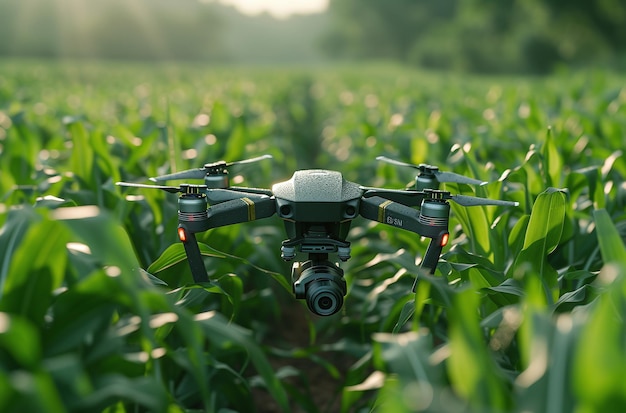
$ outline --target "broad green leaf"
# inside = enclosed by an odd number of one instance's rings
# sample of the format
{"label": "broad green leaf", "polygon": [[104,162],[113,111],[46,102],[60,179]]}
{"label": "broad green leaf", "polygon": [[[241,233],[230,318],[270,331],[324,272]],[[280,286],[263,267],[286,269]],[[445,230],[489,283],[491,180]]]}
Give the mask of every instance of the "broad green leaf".
{"label": "broad green leaf", "polygon": [[[222,252],[199,241],[198,243],[202,256],[228,260],[242,263],[263,273],[269,275],[277,281],[282,286],[290,292],[293,288],[286,280],[284,275],[268,270],[262,268],[252,263],[247,259]],[[151,273],[158,273],[186,261],[187,258],[184,250],[184,246],[180,243],[176,243],[167,248],[164,253],[146,270]]]}
{"label": "broad green leaf", "polygon": [[621,237],[606,210],[601,209],[599,210],[594,210],[593,214],[596,225],[597,234],[603,259],[605,263],[619,263],[625,266],[626,262],[626,247]]}
{"label": "broad green leaf", "polygon": [[480,327],[477,309],[479,304],[479,296],[475,290],[468,289],[457,294],[454,301],[450,319],[450,337],[448,345],[450,349],[450,356],[447,363],[447,369],[449,373],[452,386],[459,395],[466,400],[473,409],[478,410],[490,409],[505,410],[510,406],[510,400],[505,390],[508,385],[501,375],[488,350]]}
{"label": "broad green leaf", "polygon": [[11,394],[9,400],[5,401],[5,406],[0,405],[2,411],[11,412],[60,412],[67,411],[67,407],[60,396],[58,387],[49,374],[42,369],[35,371],[19,370],[12,373],[11,380],[7,383],[3,383],[0,379],[0,384],[9,384],[8,388]]}
{"label": "broad green leaf", "polygon": [[111,322],[114,313],[121,303],[130,306],[131,302],[117,281],[100,271],[82,280],[72,288],[59,295],[50,309],[53,318],[43,338],[46,354],[55,355],[78,348],[91,336]]}
{"label": "broad green leaf", "polygon": [[555,308],[559,308],[559,311],[571,310],[575,306],[580,303],[584,302],[587,297],[588,284],[583,286],[573,291],[570,291],[562,295],[555,304]]}
{"label": "broad green leaf", "polygon": [[[416,306],[415,300],[412,300],[405,303],[402,307],[402,309],[398,320],[393,329],[393,333],[398,333],[400,330],[411,318],[415,312]],[[425,284],[428,285],[430,284]]]}
{"label": "broad green leaf", "polygon": [[540,251],[549,254],[556,248],[560,239],[565,211],[565,197],[562,191],[554,188],[550,188],[540,194],[535,203],[529,221],[528,228],[525,235],[523,249],[527,249],[539,241],[541,245]]}
{"label": "broad green leaf", "polygon": [[139,269],[140,273],[144,276],[152,283],[155,285],[165,286],[169,285],[167,283],[143,269]]}
{"label": "broad green leaf", "polygon": [[379,393],[372,411],[383,413],[405,413],[411,411],[411,408],[405,405],[403,397],[403,386],[400,379],[396,376],[389,376],[385,378],[383,386]]}
{"label": "broad green leaf", "polygon": [[626,363],[624,331],[624,314],[626,314],[626,266],[621,263],[617,265],[612,263],[605,266],[599,275],[599,279],[608,284],[605,291],[597,298],[586,317],[583,324],[575,351],[575,357],[572,362],[573,385],[575,394],[580,402],[581,411],[620,411],[626,407],[626,382],[623,367]]}
{"label": "broad green leaf", "polygon": [[524,295],[524,291],[522,287],[517,280],[510,278],[505,280],[499,285],[485,288],[487,292],[492,291],[498,293],[511,295],[521,297]]}
{"label": "broad green leaf", "polygon": [[76,409],[84,398],[89,396],[94,390],[92,381],[88,374],[86,365],[83,361],[81,355],[77,352],[70,352],[56,357],[50,357],[45,360],[45,369],[50,375],[61,391],[60,395],[65,405],[71,410]]}
{"label": "broad green leaf", "polygon": [[478,266],[487,269],[493,270],[494,264],[490,260],[483,256],[466,251],[461,245],[455,245],[450,250],[443,255],[446,261],[455,267],[455,264],[458,271],[463,271],[462,265],[466,267],[466,269],[472,266]]}
{"label": "broad green leaf", "polygon": [[88,395],[77,401],[77,408],[81,410],[89,410],[93,411],[100,410],[118,400],[122,400],[140,405],[153,412],[167,412],[167,395],[162,383],[152,377],[143,377],[131,378],[118,374],[99,375],[94,382],[95,391]]}
{"label": "broad green leaf", "polygon": [[236,123],[229,136],[227,142],[227,148],[226,152],[224,156],[227,160],[238,160],[243,158],[245,146],[249,139],[246,125],[241,117],[236,119]]}
{"label": "broad green leaf", "polygon": [[600,181],[594,186],[594,191],[592,195],[593,200],[594,208],[598,209],[602,209],[606,208],[607,203],[606,196],[604,192],[604,188]]}
{"label": "broad green leaf", "polygon": [[12,263],[13,257],[29,227],[33,223],[37,222],[41,219],[31,208],[20,208],[9,211],[7,221],[0,230],[0,262],[0,300],[4,294],[6,285],[9,277],[9,269]]}
{"label": "broad green leaf", "polygon": [[565,216],[565,197],[562,192],[551,187],[539,195],[532,209],[524,239],[523,248],[516,260],[513,269],[513,276],[526,279],[530,277],[539,277],[544,285],[547,294],[554,303],[558,298],[557,272],[548,263],[547,256],[554,251],[559,244],[563,228]]}
{"label": "broad green leaf", "polygon": [[226,300],[223,300],[224,304],[226,301],[232,306],[231,315],[231,321],[239,312],[242,300],[244,288],[242,280],[234,274],[224,274],[216,280],[217,283],[225,293]]}
{"label": "broad green leaf", "polygon": [[[211,121],[210,125],[215,131],[219,133],[223,133],[230,128],[231,120],[231,116],[228,112],[226,106],[221,102],[215,102],[212,108],[211,113]],[[226,161],[233,161],[235,160],[229,159]]]}
{"label": "broad green leaf", "polygon": [[43,325],[45,315],[52,299],[52,292],[61,286],[67,268],[68,256],[66,246],[68,239],[68,232],[60,223],[52,221],[44,221],[32,224],[13,256],[11,261],[3,298],[0,304],[0,310],[22,315],[37,325]]}
{"label": "broad green leaf", "polygon": [[[471,248],[471,252],[477,255],[492,259],[493,253],[490,238],[491,229],[487,217],[487,210],[484,206],[463,207],[451,201],[451,206],[455,216],[461,223],[464,232],[467,236],[469,244]],[[474,192],[466,185],[458,185],[459,194],[474,196]]]}
{"label": "broad green leaf", "polygon": [[68,208],[60,208],[52,212],[51,216],[61,221],[81,240],[90,247],[92,254],[100,259],[103,264],[110,267],[117,267],[121,273],[131,273],[139,266],[130,241],[127,234],[122,227],[107,211],[95,206],[83,206]]}
{"label": "broad green leaf", "polygon": [[415,315],[413,325],[413,330],[419,330],[419,323],[425,306],[427,302],[430,299],[431,283],[427,282],[421,282],[418,279],[416,286],[414,305],[414,313]]}
{"label": "broad green leaf", "polygon": [[250,335],[248,331],[234,325],[228,323],[218,314],[213,312],[200,314],[196,318],[196,320],[203,330],[207,337],[213,340],[217,339],[232,342],[244,348],[258,372],[263,379],[268,390],[279,405],[283,411],[290,411],[286,392],[283,386],[275,375],[271,365],[260,348]]}
{"label": "broad green leaf", "polygon": [[292,286],[287,280],[284,274],[281,274],[261,267],[251,262],[246,258],[240,257],[222,252],[215,249],[205,244],[199,243],[202,252],[205,249],[212,252],[214,254],[222,254],[229,259],[234,260],[272,277],[277,283],[290,292],[292,291]]}
{"label": "broad green leaf", "polygon": [[509,246],[509,250],[512,254],[517,255],[523,249],[524,241],[526,236],[526,232],[530,218],[530,215],[522,215],[519,219],[515,224],[512,230],[510,231],[508,239]]}
{"label": "broad green leaf", "polygon": [[544,168],[543,172],[545,176],[546,184],[549,187],[557,186],[561,184],[561,176],[563,165],[563,160],[554,142],[552,130],[550,127],[546,133],[546,137],[542,149],[543,166]]}
{"label": "broad green leaf", "polygon": [[[586,194],[593,202],[602,202],[604,205],[604,195],[602,191],[602,180],[599,168],[598,166],[589,166],[573,171],[567,175],[566,184],[572,200],[576,200],[586,192]],[[597,194],[596,189],[599,185],[600,189],[600,195],[602,195],[602,200],[596,200],[595,198]],[[597,205],[596,208],[600,208]]]}
{"label": "broad green leaf", "polygon": [[[546,291],[545,283],[538,277],[532,276],[526,278],[524,284],[524,295],[521,300],[524,307],[523,319],[518,332],[518,344],[520,348],[520,356],[522,369],[526,369],[530,368],[533,358],[538,357],[545,357],[545,355],[536,353],[540,350],[547,351],[545,340],[547,325],[544,315],[550,304],[553,304],[556,300],[549,301]],[[537,346],[541,346],[538,350]]]}
{"label": "broad green leaf", "polygon": [[468,277],[471,283],[472,287],[477,290],[491,286],[491,284],[481,272],[481,271],[475,268],[469,268],[468,271]]}
{"label": "broad green leaf", "polygon": [[90,136],[82,121],[72,118],[67,118],[65,121],[66,127],[71,138],[72,144],[71,167],[74,174],[92,188],[94,183],[92,174],[93,170],[94,154],[93,149],[90,143]]}
{"label": "broad green leaf", "polygon": [[430,383],[435,382],[441,372],[441,366],[435,366],[429,362],[427,356],[432,348],[431,338],[426,329],[418,332],[409,332],[398,334],[378,333],[373,336],[375,353],[374,354],[375,362],[376,366],[385,367],[385,370],[397,376],[403,385],[416,381],[426,383]]}
{"label": "broad green leaf", "polygon": [[578,399],[571,394],[571,373],[572,353],[577,343],[578,336],[571,315],[560,315],[556,320],[545,313],[527,311],[521,327],[528,326],[528,343],[523,343],[523,350],[528,350],[530,360],[515,380],[517,403],[518,408],[527,411],[573,411]]}
{"label": "broad green leaf", "polygon": [[[155,274],[168,269],[178,264],[187,260],[187,258],[183,243],[175,243],[168,247],[159,257],[159,258],[150,265],[147,270],[150,273]],[[226,256],[216,252],[216,250],[208,248],[205,244],[199,243],[201,254],[208,257],[224,258]]]}
{"label": "broad green leaf", "polygon": [[179,319],[175,323],[175,330],[180,337],[180,350],[170,352],[169,356],[185,372],[186,380],[190,380],[193,387],[193,391],[199,393],[198,396],[205,406],[211,406],[210,371],[207,367],[207,360],[211,355],[205,355],[206,340],[209,339],[221,344],[225,340],[219,331],[215,332],[210,329],[203,328],[203,326],[195,320],[191,314],[178,308],[174,308]]}
{"label": "broad green leaf", "polygon": [[[10,314],[2,312],[0,315],[0,348],[4,354],[8,355],[18,367],[25,370],[36,370],[39,366],[42,354],[40,342],[39,332],[35,326],[25,318],[15,314]],[[0,361],[4,364],[2,370],[9,367],[5,363],[8,361],[0,357]]]}

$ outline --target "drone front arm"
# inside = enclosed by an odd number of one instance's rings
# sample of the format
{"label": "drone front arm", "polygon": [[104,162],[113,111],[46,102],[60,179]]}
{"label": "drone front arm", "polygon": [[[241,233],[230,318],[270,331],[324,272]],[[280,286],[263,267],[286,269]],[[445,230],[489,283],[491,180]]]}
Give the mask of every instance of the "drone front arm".
{"label": "drone front arm", "polygon": [[210,205],[214,205],[236,199],[246,198],[257,199],[261,196],[272,197],[272,192],[267,189],[243,187],[232,187],[227,189],[207,189],[206,192],[207,199]]}
{"label": "drone front arm", "polygon": [[264,195],[259,195],[234,199],[212,206],[207,211],[191,213],[179,212],[178,236],[184,246],[192,274],[195,282],[208,282],[208,276],[196,238],[194,233],[203,232],[209,229],[271,217],[276,211],[275,199]]}
{"label": "drone front arm", "polygon": [[235,199],[209,207],[207,214],[208,218],[207,223],[208,229],[240,223],[253,221],[270,217],[276,212],[276,203],[274,199],[264,195],[260,196],[249,196]]}
{"label": "drone front arm", "polygon": [[257,220],[272,216],[276,210],[275,199],[263,195],[251,196],[242,197],[219,203],[208,208],[207,212],[186,214],[187,213],[179,213],[179,224],[187,230],[194,233],[206,231],[213,228]]}

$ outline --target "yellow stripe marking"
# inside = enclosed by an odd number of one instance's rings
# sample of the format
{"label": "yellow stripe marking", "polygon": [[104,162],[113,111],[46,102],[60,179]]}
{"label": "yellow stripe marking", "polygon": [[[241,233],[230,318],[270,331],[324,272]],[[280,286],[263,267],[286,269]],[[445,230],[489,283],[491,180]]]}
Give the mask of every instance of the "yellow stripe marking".
{"label": "yellow stripe marking", "polygon": [[394,202],[390,200],[386,200],[386,201],[382,203],[379,205],[378,216],[378,222],[384,222],[385,210],[389,205],[393,203]]}
{"label": "yellow stripe marking", "polygon": [[240,199],[248,206],[248,221],[254,221],[256,218],[254,205],[255,205],[254,201],[246,197]]}

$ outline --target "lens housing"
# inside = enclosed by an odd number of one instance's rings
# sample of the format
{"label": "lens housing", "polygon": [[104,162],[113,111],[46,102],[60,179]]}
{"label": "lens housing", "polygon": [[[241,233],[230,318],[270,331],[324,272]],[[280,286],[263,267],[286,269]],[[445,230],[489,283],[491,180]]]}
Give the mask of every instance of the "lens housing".
{"label": "lens housing", "polygon": [[343,299],[347,290],[345,279],[343,277],[343,270],[329,261],[319,261],[315,262],[310,260],[305,262],[297,262],[293,264],[292,271],[293,286],[295,295],[297,299],[305,299],[308,307],[313,313],[323,316],[328,316],[334,314],[340,310],[343,304]]}

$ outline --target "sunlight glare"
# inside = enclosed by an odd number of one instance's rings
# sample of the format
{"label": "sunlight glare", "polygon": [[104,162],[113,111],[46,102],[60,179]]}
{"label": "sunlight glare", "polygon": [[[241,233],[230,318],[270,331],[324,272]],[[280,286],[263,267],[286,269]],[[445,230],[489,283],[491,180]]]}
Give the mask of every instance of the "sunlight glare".
{"label": "sunlight glare", "polygon": [[286,18],[293,14],[306,14],[323,12],[328,6],[329,0],[220,0],[221,3],[228,4],[233,6],[242,13],[249,15],[254,15],[266,12],[277,18]]}

